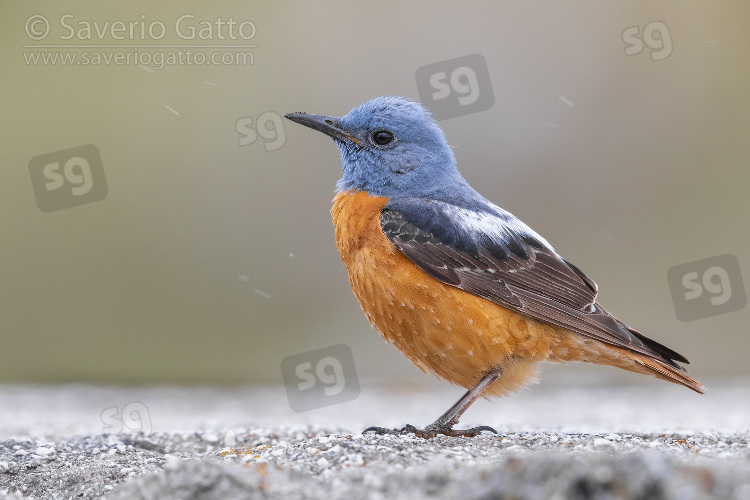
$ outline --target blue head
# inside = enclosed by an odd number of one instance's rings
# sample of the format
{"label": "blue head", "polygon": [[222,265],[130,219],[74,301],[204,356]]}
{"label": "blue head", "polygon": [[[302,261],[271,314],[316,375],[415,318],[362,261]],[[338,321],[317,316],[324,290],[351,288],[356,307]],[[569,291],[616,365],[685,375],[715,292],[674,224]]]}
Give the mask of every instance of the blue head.
{"label": "blue head", "polygon": [[375,195],[391,198],[412,197],[438,199],[448,201],[460,192],[473,192],[456,168],[455,158],[442,130],[433,118],[430,112],[420,104],[400,97],[384,96],[373,99],[358,106],[342,117],[332,117],[302,113],[287,113],[287,118],[332,136],[340,152],[344,174],[337,186],[340,190],[363,190]]}

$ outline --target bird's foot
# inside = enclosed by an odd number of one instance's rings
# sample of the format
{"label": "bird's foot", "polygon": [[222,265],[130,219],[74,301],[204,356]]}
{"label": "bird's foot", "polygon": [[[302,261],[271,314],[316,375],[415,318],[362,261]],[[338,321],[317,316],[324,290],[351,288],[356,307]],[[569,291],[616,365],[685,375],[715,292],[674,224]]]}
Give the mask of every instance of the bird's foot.
{"label": "bird's foot", "polygon": [[407,424],[402,429],[389,429],[381,427],[370,427],[364,430],[362,434],[372,432],[378,435],[404,435],[412,433],[418,437],[427,439],[435,437],[440,434],[453,437],[474,437],[486,431],[499,434],[494,428],[487,426],[479,426],[468,429],[452,429],[452,426],[444,425],[434,423],[429,425],[424,429],[419,429],[412,425]]}

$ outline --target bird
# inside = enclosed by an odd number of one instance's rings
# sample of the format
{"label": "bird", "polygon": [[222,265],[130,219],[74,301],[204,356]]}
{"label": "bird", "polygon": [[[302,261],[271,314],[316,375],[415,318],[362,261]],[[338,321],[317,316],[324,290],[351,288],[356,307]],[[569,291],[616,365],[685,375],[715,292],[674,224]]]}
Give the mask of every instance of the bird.
{"label": "bird", "polygon": [[300,112],[285,114],[285,118],[330,136],[338,148],[343,170],[331,208],[336,245],[355,296],[371,325],[420,369],[468,390],[463,397],[435,421],[421,429],[409,424],[398,430],[372,426],[363,432],[413,434],[427,439],[438,435],[475,437],[485,431],[498,432],[490,426],[454,429],[461,416],[476,399],[505,396],[537,381],[541,362],[583,362],[611,366],[681,384],[703,395],[705,387],[689,375],[681,364],[689,364],[688,359],[615,318],[597,301],[598,285],[581,270],[560,255],[545,239],[519,219],[479,194],[461,175],[447,137],[428,109],[417,101],[397,96],[382,96],[367,101],[339,117]]}

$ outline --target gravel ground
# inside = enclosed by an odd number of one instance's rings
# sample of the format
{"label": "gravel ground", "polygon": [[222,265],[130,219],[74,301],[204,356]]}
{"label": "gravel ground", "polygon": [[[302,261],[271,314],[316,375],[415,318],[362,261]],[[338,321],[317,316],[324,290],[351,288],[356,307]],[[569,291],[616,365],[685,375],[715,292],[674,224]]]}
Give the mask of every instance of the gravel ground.
{"label": "gravel ground", "polygon": [[[461,395],[461,390],[427,382],[425,386],[389,385],[363,381],[361,397],[349,402],[303,413],[291,412],[283,387],[199,388],[154,387],[124,388],[81,386],[0,386],[0,498],[96,498],[102,496],[120,499],[256,498],[398,499],[447,498],[475,499],[634,498],[643,499],[750,498],[750,384],[748,380],[709,383],[710,394],[701,397],[663,383],[633,387],[611,386],[571,386],[559,381],[501,400],[479,402],[465,414],[461,427],[479,424],[493,425],[500,433],[467,438],[361,435],[362,429],[372,424],[399,427],[406,423],[424,426]],[[105,417],[126,408],[146,433],[111,427],[113,420]]]}

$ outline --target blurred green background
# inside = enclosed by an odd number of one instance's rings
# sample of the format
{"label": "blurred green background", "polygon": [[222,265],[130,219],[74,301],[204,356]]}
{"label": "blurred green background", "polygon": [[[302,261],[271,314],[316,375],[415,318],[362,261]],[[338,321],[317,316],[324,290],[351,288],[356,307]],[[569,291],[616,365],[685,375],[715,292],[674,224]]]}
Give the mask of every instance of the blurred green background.
{"label": "blurred green background", "polygon": [[[689,357],[696,378],[748,374],[750,308],[686,323],[677,320],[667,280],[669,267],[725,253],[736,254],[746,279],[750,279],[750,167],[750,39],[748,2],[543,2],[230,2],[198,3],[0,2],[0,96],[3,172],[0,190],[0,382],[203,383],[281,382],[280,361],[286,356],[343,342],[352,347],[359,376],[424,379],[424,375],[370,329],[353,296],[335,248],[329,210],[341,163],[332,141],[288,121],[249,144],[241,125],[293,111],[338,115],[375,96],[393,94],[419,99],[414,72],[423,65],[476,53],[486,58],[496,102],[493,109],[441,122],[465,178],[485,196],[524,220],[599,284],[601,303],[628,323]],[[103,200],[48,213],[38,209],[27,165],[35,156],[92,143],[100,150],[109,193]],[[252,52],[249,64],[150,66],[34,63],[28,58],[43,52],[134,52],[124,44],[257,44],[257,48],[196,48],[194,52]],[[251,40],[184,40],[174,30],[176,19],[186,14],[196,16],[186,26],[221,20],[252,21],[257,31]],[[655,21],[667,24],[674,51],[664,60],[653,60],[649,50],[626,57],[623,30]],[[168,31],[160,40],[117,40],[107,33],[100,41],[93,26],[91,40],[78,39],[79,22],[108,22],[162,22]],[[41,42],[27,36],[28,19],[37,14],[50,21],[50,34]],[[634,382],[637,376],[599,367],[571,367],[587,377],[611,376]],[[66,14],[77,32],[71,40],[59,19]],[[72,48],[73,44],[110,45],[106,48]],[[64,47],[47,49],[23,46],[46,43]],[[164,46],[139,52],[178,51]]]}

